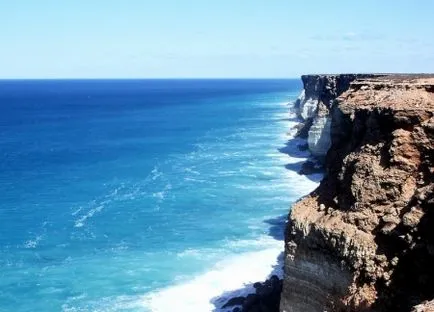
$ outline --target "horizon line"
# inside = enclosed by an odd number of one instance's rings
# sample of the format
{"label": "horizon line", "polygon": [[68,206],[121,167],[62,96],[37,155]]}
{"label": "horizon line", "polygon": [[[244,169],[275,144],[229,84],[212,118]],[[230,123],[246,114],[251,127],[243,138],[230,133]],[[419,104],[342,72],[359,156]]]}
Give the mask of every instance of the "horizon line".
{"label": "horizon line", "polygon": [[49,77],[27,78],[0,78],[0,81],[23,80],[21,81],[38,80],[279,80],[300,79],[302,75],[295,77],[139,77],[135,78],[119,77],[107,77],[103,78],[99,77],[84,78],[76,77],[55,77],[53,78]]}

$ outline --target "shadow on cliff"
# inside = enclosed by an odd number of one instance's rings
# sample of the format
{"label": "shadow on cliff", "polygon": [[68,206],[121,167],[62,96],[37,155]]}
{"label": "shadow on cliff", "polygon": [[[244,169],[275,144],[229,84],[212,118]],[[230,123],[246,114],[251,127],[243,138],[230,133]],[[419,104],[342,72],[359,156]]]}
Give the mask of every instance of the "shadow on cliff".
{"label": "shadow on cliff", "polygon": [[296,158],[306,158],[310,156],[310,154],[307,147],[307,142],[305,139],[299,138],[292,138],[287,141],[283,147],[278,148],[278,151],[291,157]]}
{"label": "shadow on cliff", "polygon": [[285,169],[296,172],[298,174],[306,176],[309,179],[315,182],[320,182],[324,171],[323,169],[315,169],[314,166],[317,161],[312,158],[307,146],[307,140],[300,138],[296,137],[288,140],[283,147],[277,149],[279,152],[287,155],[292,158],[301,159],[298,161],[292,162],[285,165]]}
{"label": "shadow on cliff", "polygon": [[286,226],[288,215],[286,214],[278,217],[265,220],[264,223],[271,225],[268,231],[268,235],[272,237],[277,240],[283,241],[284,239],[284,233]]}
{"label": "shadow on cliff", "polygon": [[[399,312],[410,311],[412,307],[421,303],[427,300],[432,300],[434,292],[434,230],[434,211],[431,205],[423,207],[426,212],[419,222],[415,231],[411,233],[413,248],[407,248],[398,235],[406,232],[401,223],[397,228],[394,235],[378,235],[376,241],[381,251],[386,253],[389,259],[393,257],[399,257],[399,261],[393,273],[388,281],[389,285],[383,280],[377,281],[377,287],[380,293],[373,307],[380,311],[395,311]],[[430,197],[434,200],[434,194]]]}

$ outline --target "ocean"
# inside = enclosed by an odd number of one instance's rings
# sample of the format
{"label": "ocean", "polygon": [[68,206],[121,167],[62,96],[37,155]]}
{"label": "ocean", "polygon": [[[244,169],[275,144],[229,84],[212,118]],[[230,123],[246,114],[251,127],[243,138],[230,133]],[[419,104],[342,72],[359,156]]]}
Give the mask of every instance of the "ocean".
{"label": "ocean", "polygon": [[308,155],[295,147],[302,141],[293,140],[295,118],[290,112],[291,101],[295,99],[302,87],[297,80],[2,80],[0,88],[0,311],[156,311],[219,311],[228,296],[251,292],[251,283],[263,280],[272,272],[280,274],[284,223],[290,204],[317,187],[319,176],[300,176],[296,171]]}

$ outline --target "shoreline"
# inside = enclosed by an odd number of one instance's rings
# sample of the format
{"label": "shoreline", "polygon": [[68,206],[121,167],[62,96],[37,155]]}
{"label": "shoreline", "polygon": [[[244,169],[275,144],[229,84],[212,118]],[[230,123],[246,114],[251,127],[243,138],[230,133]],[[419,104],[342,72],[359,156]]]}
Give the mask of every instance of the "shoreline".
{"label": "shoreline", "polygon": [[[281,280],[283,276],[284,229],[286,225],[287,212],[261,221],[269,224],[268,234],[259,237],[259,242],[265,249],[256,251],[244,252],[239,255],[230,255],[205,272],[187,281],[154,291],[144,296],[144,302],[145,306],[156,312],[165,312],[173,306],[173,301],[168,300],[169,297],[178,302],[177,306],[181,309],[222,312],[232,311],[241,305],[225,306],[232,298],[246,297],[255,293],[260,285],[264,284],[275,275]],[[291,191],[298,194],[294,202],[314,189],[322,177],[321,173],[308,176],[299,174],[302,166],[309,158],[310,153],[301,150],[297,147],[307,141],[295,136],[296,132],[294,126],[302,122],[292,112],[293,103],[284,103],[285,113],[279,120],[285,122],[285,127],[282,132],[282,145],[276,147],[276,154],[268,157],[278,157],[285,166],[281,168],[286,181],[290,183],[296,178],[300,179],[300,183],[295,183]],[[202,293],[193,299],[186,298],[186,294],[198,293]],[[250,259],[255,259],[255,261],[246,266]],[[207,285],[218,285],[217,289]],[[256,239],[250,243],[259,244]],[[286,206],[282,211],[288,211]],[[216,295],[206,295],[212,293]],[[183,299],[178,301],[176,298]]]}
{"label": "shoreline", "polygon": [[434,294],[434,271],[431,265],[434,261],[432,229],[434,225],[432,210],[433,197],[434,113],[434,75],[403,74],[399,75],[357,74],[336,75],[302,75],[305,91],[297,103],[307,126],[309,149],[317,156],[322,157],[327,173],[316,190],[292,206],[285,235],[285,273],[279,311],[288,312],[347,311],[431,311]]}

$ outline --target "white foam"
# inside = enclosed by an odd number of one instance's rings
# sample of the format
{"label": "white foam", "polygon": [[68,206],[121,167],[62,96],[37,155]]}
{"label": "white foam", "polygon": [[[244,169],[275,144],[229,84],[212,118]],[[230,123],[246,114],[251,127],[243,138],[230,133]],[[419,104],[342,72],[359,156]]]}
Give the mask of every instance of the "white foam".
{"label": "white foam", "polygon": [[[226,241],[223,247],[231,249],[247,248],[260,250],[264,249],[275,248],[280,248],[283,252],[283,243],[267,235],[263,235],[255,239],[233,240]],[[256,220],[254,224],[259,224],[265,219],[261,218]]]}
{"label": "white foam", "polygon": [[189,177],[184,177],[184,179],[182,180],[186,181],[195,182],[204,183],[208,182],[208,181],[204,179],[200,179]]}
{"label": "white foam", "polygon": [[122,296],[106,297],[96,301],[89,301],[85,307],[77,306],[76,301],[83,298],[77,297],[68,298],[67,303],[63,304],[61,308],[63,312],[86,312],[90,311],[95,312],[105,312],[128,311],[144,311],[143,302],[139,296]]}
{"label": "white foam", "polygon": [[185,250],[176,254],[176,257],[180,259],[187,259],[185,258],[195,259],[206,260],[204,259],[210,260],[218,258],[216,257],[221,257],[222,253],[222,252],[226,251],[222,249],[210,248],[203,248],[197,249],[193,248],[189,248]]}
{"label": "white foam", "polygon": [[[278,262],[278,257],[282,250],[282,242],[269,239],[267,247],[259,251],[243,253],[239,255],[233,255],[218,263],[209,271],[203,274],[193,278],[190,281],[153,292],[144,296],[144,306],[154,312],[172,312],[176,306],[176,311],[190,311],[195,312],[218,311],[222,311],[221,306],[225,304],[230,297],[234,296],[245,295],[253,292],[252,283],[265,280],[275,268]],[[280,270],[275,270],[275,274],[281,274]]]}
{"label": "white foam", "polygon": [[184,168],[184,171],[190,173],[197,175],[200,175],[200,172],[195,170],[191,168]]}
{"label": "white foam", "polygon": [[163,191],[159,191],[161,192],[156,192],[152,194],[152,196],[161,200],[163,200],[165,197],[165,192]]}
{"label": "white foam", "polygon": [[163,190],[158,192],[153,193],[152,196],[152,197],[157,198],[160,203],[165,199],[168,192],[169,191],[172,189],[172,185],[169,183],[167,184],[166,184]]}
{"label": "white foam", "polygon": [[33,249],[37,247],[39,243],[42,239],[42,235],[38,235],[40,236],[37,236],[33,239],[29,240],[24,243],[24,248],[29,249]]}
{"label": "white foam", "polygon": [[[88,220],[96,215],[108,207],[112,203],[118,201],[126,201],[134,199],[139,196],[143,196],[147,193],[141,189],[140,185],[126,185],[122,183],[116,187],[108,193],[103,196],[93,199],[86,204],[77,208],[72,208],[75,210],[71,212],[71,216],[77,217],[74,224],[74,227],[79,228],[84,226]],[[171,188],[170,184],[165,187],[164,191],[168,190]]]}
{"label": "white foam", "polygon": [[78,227],[83,227],[87,219],[92,218],[96,213],[101,212],[104,207],[104,205],[100,205],[96,207],[89,210],[88,213],[87,213],[79,218],[75,223],[75,227],[80,228]]}
{"label": "white foam", "polygon": [[[181,280],[175,278],[174,285],[148,293],[143,298],[144,307],[154,312],[185,311],[199,312],[214,311],[223,311],[222,307],[230,297],[245,295],[253,291],[251,283],[264,280],[272,273],[280,273],[275,268],[278,262],[278,257],[283,250],[282,242],[265,235],[255,240],[226,241],[222,246],[222,251],[217,251],[198,249],[188,249],[176,255],[179,260],[187,258],[202,259],[203,255],[214,253],[212,259],[216,252],[230,255],[214,265],[208,272],[192,277],[186,281],[183,275],[184,282],[175,282]],[[293,126],[298,124],[290,119],[296,116],[286,111],[277,113],[274,117],[283,121],[276,121],[277,125],[284,124],[288,130],[285,134],[276,130],[275,138],[270,138],[270,133],[274,134],[273,129],[265,131],[250,131],[253,129],[240,130],[228,137],[242,140],[242,144],[232,146],[219,145],[220,137],[214,133],[210,137],[214,144],[196,144],[197,151],[189,154],[186,159],[213,161],[251,156],[251,152],[272,145],[269,151],[261,153],[270,159],[270,166],[261,166],[255,161],[244,161],[243,165],[249,165],[236,170],[218,170],[219,177],[228,177],[236,175],[253,173],[265,176],[275,176],[277,180],[271,187],[268,183],[234,184],[233,187],[241,189],[250,189],[273,188],[287,190],[288,197],[284,196],[275,196],[268,200],[289,200],[308,193],[317,186],[317,182],[311,180],[305,176],[300,176],[297,172],[284,169],[283,165],[299,163],[307,158],[308,153],[295,150],[292,156],[276,151],[274,146],[284,145],[296,132]],[[259,230],[262,218],[248,226]],[[216,154],[217,147],[224,152]],[[239,253],[241,250],[250,250],[247,252]],[[287,106],[287,102],[278,104]],[[209,154],[203,151],[214,151]],[[192,172],[186,168],[184,172]]]}
{"label": "white foam", "polygon": [[150,174],[151,179],[154,181],[160,177],[163,173],[159,171],[158,167],[156,166],[154,166],[154,167]]}
{"label": "white foam", "polygon": [[280,182],[282,183],[276,182],[270,185],[266,184],[234,184],[233,187],[237,189],[248,190],[285,190],[288,188],[286,183]]}
{"label": "white foam", "polygon": [[84,208],[80,207],[79,208],[70,214],[73,216],[74,216],[78,214],[78,213]]}

